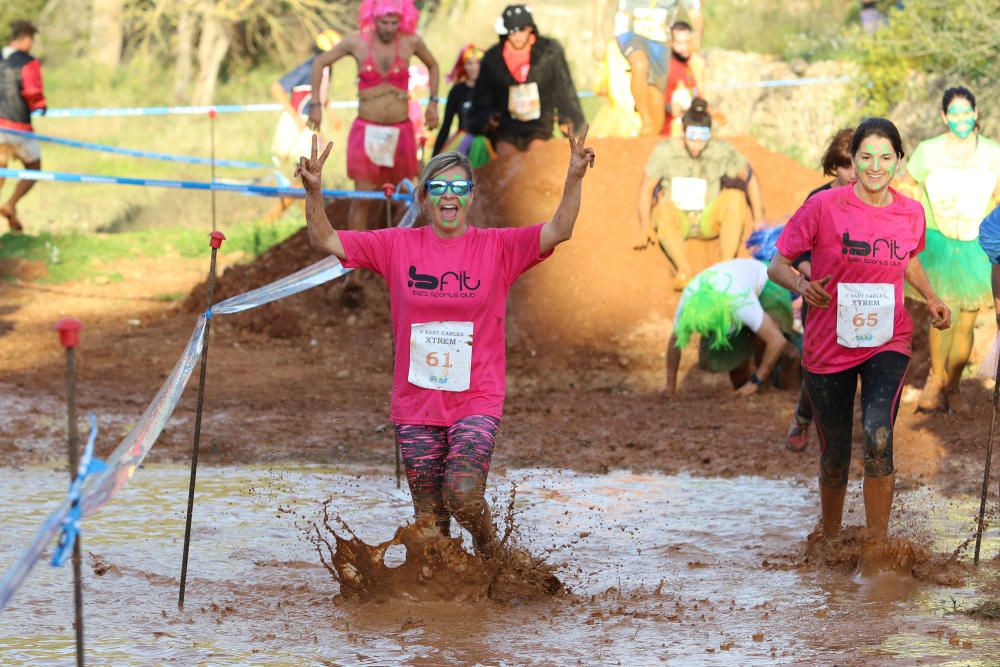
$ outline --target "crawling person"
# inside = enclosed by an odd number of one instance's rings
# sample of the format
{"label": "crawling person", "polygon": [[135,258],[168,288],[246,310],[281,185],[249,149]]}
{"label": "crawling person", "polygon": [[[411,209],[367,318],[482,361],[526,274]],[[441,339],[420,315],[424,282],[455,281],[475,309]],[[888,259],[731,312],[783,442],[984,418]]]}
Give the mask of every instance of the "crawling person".
{"label": "crawling person", "polygon": [[337,256],[346,267],[365,268],[383,275],[389,287],[395,352],[390,415],[405,468],[417,519],[431,515],[444,535],[449,535],[451,517],[471,533],[476,552],[488,558],[499,549],[491,514],[484,494],[505,395],[505,322],[507,293],[521,274],[550,256],[556,246],[571,238],[580,207],[583,177],[596,158],[593,149],[585,147],[586,125],[580,138],[569,138],[569,163],[562,198],[550,222],[519,228],[479,228],[467,218],[477,190],[473,169],[466,155],[453,151],[434,156],[422,171],[416,195],[428,225],[416,228],[392,228],[369,231],[336,231],[331,225],[324,210],[321,188],[322,169],[332,144],[318,158],[315,138],[311,159],[301,158],[299,170],[307,195],[306,212],[310,240],[313,247]]}
{"label": "crawling person", "polygon": [[[699,367],[710,372],[728,372],[738,396],[750,396],[757,392],[769,379],[783,353],[798,362],[797,350],[787,340],[782,330],[790,333],[792,325],[792,310],[789,292],[768,280],[766,263],[755,259],[732,259],[712,266],[697,275],[683,290],[674,318],[674,329],[667,344],[666,393],[668,397],[676,394],[681,353],[695,333],[700,336]],[[765,347],[760,363],[754,368],[755,348],[758,341]]]}

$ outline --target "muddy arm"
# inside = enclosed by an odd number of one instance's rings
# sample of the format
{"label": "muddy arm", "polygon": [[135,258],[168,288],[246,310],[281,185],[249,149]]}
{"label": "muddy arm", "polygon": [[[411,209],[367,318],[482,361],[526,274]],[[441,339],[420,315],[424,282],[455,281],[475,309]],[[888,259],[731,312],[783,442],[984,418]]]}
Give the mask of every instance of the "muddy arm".
{"label": "muddy arm", "polygon": [[666,355],[666,383],[665,392],[667,396],[674,396],[677,392],[677,378],[681,357],[681,350],[678,348],[676,335],[672,333],[668,341]]}

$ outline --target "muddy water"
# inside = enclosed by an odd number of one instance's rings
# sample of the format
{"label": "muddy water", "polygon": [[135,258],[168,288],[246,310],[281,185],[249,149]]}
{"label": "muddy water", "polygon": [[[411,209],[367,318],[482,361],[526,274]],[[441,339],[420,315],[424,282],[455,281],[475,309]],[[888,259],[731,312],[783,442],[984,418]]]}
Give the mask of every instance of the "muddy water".
{"label": "muddy water", "polygon": [[[90,665],[626,664],[754,664],[835,662],[839,664],[998,664],[1000,624],[948,612],[1000,595],[1000,561],[991,561],[956,587],[891,574],[864,580],[841,568],[803,565],[804,538],[814,526],[816,495],[811,480],[717,479],[615,473],[594,477],[549,470],[518,470],[493,480],[500,504],[516,481],[519,543],[537,556],[545,554],[571,592],[524,604],[387,602],[360,605],[335,598],[339,590],[306,536],[326,497],[362,540],[375,543],[387,540],[410,513],[409,498],[382,471],[310,468],[261,472],[231,468],[201,470],[185,610],[176,609],[187,472],[179,468],[147,467],[103,513],[87,521],[84,530],[86,626]],[[39,565],[0,619],[0,662],[4,665],[69,664],[73,650],[70,570]],[[65,482],[62,470],[0,470],[0,570],[13,562]],[[972,498],[944,499],[925,488],[901,492],[892,529],[938,554],[948,554],[966,538],[978,503]],[[858,487],[852,483],[847,523],[862,522]],[[989,560],[1000,550],[1000,529],[988,532],[983,552]],[[403,562],[402,547],[392,547],[386,558],[390,565]]]}

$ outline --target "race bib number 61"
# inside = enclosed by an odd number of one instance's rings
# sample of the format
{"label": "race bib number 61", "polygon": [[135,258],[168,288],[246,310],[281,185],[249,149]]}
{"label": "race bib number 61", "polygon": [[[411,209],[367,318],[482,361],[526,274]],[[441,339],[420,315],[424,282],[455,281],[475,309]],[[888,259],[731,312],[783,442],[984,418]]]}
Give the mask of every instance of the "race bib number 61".
{"label": "race bib number 61", "polygon": [[468,390],[470,386],[472,353],[473,347],[473,322],[443,322],[416,323],[411,325],[410,350],[410,359],[408,381],[415,386],[433,390],[458,392]]}
{"label": "race bib number 61", "polygon": [[890,283],[840,283],[837,287],[837,341],[839,345],[850,348],[878,347],[891,340],[894,334],[895,300],[895,287]]}

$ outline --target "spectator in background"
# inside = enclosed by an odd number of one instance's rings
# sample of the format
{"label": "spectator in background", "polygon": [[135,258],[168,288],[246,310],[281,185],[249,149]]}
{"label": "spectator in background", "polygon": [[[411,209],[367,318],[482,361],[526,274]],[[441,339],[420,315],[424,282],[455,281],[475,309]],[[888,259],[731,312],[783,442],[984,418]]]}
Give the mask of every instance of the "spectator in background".
{"label": "spectator in background", "polygon": [[682,132],[682,116],[691,106],[693,99],[701,96],[701,83],[704,77],[704,64],[701,58],[693,58],[693,49],[696,43],[696,36],[691,25],[684,21],[676,21],[671,28],[670,52],[665,89],[665,120],[661,134],[668,136],[680,136]]}
{"label": "spectator in background", "polygon": [[510,155],[552,138],[553,124],[557,119],[562,133],[568,136],[584,125],[584,117],[562,48],[557,41],[539,35],[531,13],[525,5],[508,5],[496,23],[500,41],[485,52],[473,94],[473,103],[469,121],[472,134],[486,134],[492,141],[499,157]]}
{"label": "spectator in background", "polygon": [[[447,80],[454,84],[449,92],[445,108],[442,124],[438,132],[434,147],[434,155],[453,150],[467,155],[473,167],[477,168],[490,161],[494,156],[492,147],[484,135],[473,135],[468,132],[473,90],[479,75],[483,53],[481,49],[470,43],[463,47],[452,70],[447,76]],[[450,134],[453,121],[458,118],[458,132]]]}
{"label": "spectator in background", "polygon": [[[635,107],[642,121],[641,134],[660,134],[665,120],[663,110],[667,84],[670,55],[668,47],[671,26],[678,20],[681,9],[685,11],[687,23],[691,28],[691,55],[699,51],[704,25],[701,0],[618,0],[618,8],[614,18],[614,36],[631,69],[631,91]],[[607,12],[608,0],[599,0],[597,14],[599,23],[603,21]],[[596,34],[604,34],[604,30],[598,27]]]}
{"label": "spectator in background", "polygon": [[[409,117],[409,66],[411,58],[415,56],[428,67],[430,97],[425,115],[427,129],[435,129],[438,123],[437,99],[439,78],[439,66],[416,29],[419,13],[411,0],[363,0],[359,7],[359,31],[348,35],[332,49],[318,56],[313,64],[311,81],[314,88],[320,87],[323,69],[350,55],[358,65],[358,116],[351,126],[347,147],[347,175],[354,181],[356,190],[378,191],[384,183],[398,184],[402,179],[415,179],[419,171],[415,128]],[[349,229],[360,230],[366,228],[368,208],[365,201],[355,200],[351,205],[348,223]],[[323,113],[322,106],[312,104],[309,113],[309,127],[318,131]]]}
{"label": "spectator in background", "polygon": [[[11,38],[7,46],[2,49],[0,60],[0,130],[6,128],[23,132],[32,132],[31,113],[40,109],[44,114],[46,107],[40,62],[30,54],[37,28],[28,21],[18,20],[11,23]],[[41,153],[38,141],[33,138],[0,131],[0,167],[7,167],[10,157],[17,158],[27,170],[41,170]],[[33,186],[36,181],[23,179],[17,182],[12,195],[0,208],[0,214],[8,221],[11,232],[20,232],[24,230],[16,211],[17,204]],[[4,178],[0,178],[0,190],[2,190]]]}
{"label": "spectator in background", "polygon": [[[640,251],[657,241],[675,270],[674,289],[682,289],[693,274],[684,243],[689,238],[709,240],[718,238],[722,262],[736,257],[743,235],[751,220],[757,225],[763,222],[763,207],[759,183],[746,158],[731,145],[711,136],[711,120],[705,100],[697,97],[683,117],[684,136],[659,142],[649,157],[638,195],[639,239],[636,249]],[[729,185],[733,181],[746,184],[747,192]]]}
{"label": "spectator in background", "polygon": [[[315,41],[315,54],[273,83],[270,88],[271,97],[283,107],[277,123],[272,144],[272,159],[279,170],[279,185],[289,185],[285,172],[289,164],[297,162],[299,156],[310,153],[312,133],[307,126],[309,106],[313,99],[311,80],[312,66],[318,54],[331,49],[343,40],[337,31],[331,29],[320,32]],[[323,107],[328,102],[329,68],[325,68],[317,100]],[[266,217],[270,220],[277,219],[295,200],[281,197],[278,204]],[[336,128],[336,116],[331,116],[334,122]]]}

